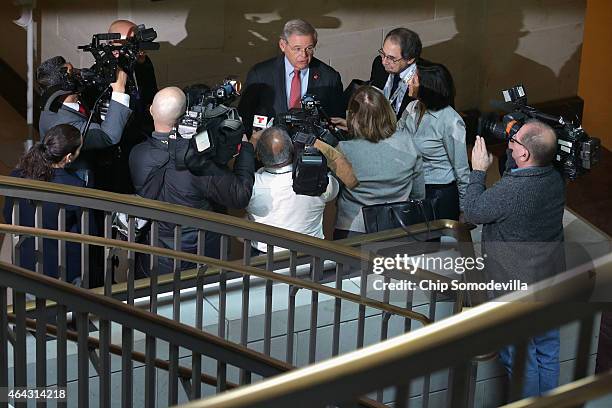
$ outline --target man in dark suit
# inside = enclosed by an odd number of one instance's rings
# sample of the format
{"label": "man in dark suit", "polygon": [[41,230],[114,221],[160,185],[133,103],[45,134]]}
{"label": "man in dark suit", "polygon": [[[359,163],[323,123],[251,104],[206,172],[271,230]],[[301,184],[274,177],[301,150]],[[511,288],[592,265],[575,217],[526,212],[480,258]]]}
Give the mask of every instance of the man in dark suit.
{"label": "man in dark suit", "polygon": [[417,63],[420,58],[422,47],[421,41],[417,33],[405,28],[398,28],[391,31],[386,35],[382,48],[378,51],[379,55],[374,60],[372,64],[370,83],[383,91],[385,95],[390,101],[393,108],[398,118],[400,118],[407,105],[413,98],[409,96],[408,87],[408,82],[411,78],[413,71],[412,65]]}
{"label": "man in dark suit", "polygon": [[[280,113],[286,112],[291,108],[300,107],[301,97],[305,94],[312,94],[316,96],[326,113],[330,116],[344,116],[343,89],[340,74],[335,70],[313,56],[317,41],[317,33],[313,26],[304,20],[290,20],[285,24],[279,40],[279,46],[283,55],[259,63],[252,67],[247,76],[244,92],[239,105],[239,111],[248,134],[252,131],[254,118],[258,115],[266,116],[268,120]],[[266,127],[263,122],[260,127]]]}
{"label": "man in dark suit", "polygon": [[[155,95],[158,91],[154,67],[150,59],[144,51],[140,51],[135,64],[133,64],[131,72],[128,72],[128,86],[130,97],[130,107],[133,112],[124,130],[117,151],[110,151],[111,160],[106,173],[107,179],[104,184],[108,185],[110,190],[119,193],[134,193],[129,167],[129,156],[132,148],[148,138],[154,129],[153,122],[149,109]],[[131,21],[121,19],[113,22],[109,27],[108,32],[121,34],[121,39],[112,42],[118,46],[134,35],[138,25]],[[119,57],[119,51],[114,51],[115,57]]]}
{"label": "man in dark suit", "polygon": [[[81,102],[78,94],[68,90],[63,91],[65,78],[61,71],[72,71],[72,65],[66,62],[62,56],[56,56],[45,61],[37,68],[37,80],[43,94],[43,98],[50,96],[51,92],[56,89],[63,95],[54,99],[54,103],[46,103],[40,117],[39,126],[40,136],[43,140],[48,130],[58,124],[69,124],[74,126],[84,133],[89,114],[86,107]],[[69,168],[77,170],[77,174],[91,186],[90,173],[86,170],[91,170],[96,162],[96,154],[102,149],[116,144],[120,141],[123,130],[132,112],[129,106],[130,96],[124,93],[127,77],[124,71],[119,70],[117,74],[117,81],[111,84],[112,94],[108,110],[104,120],[100,122],[92,121],[84,137],[84,141],[81,155]]]}

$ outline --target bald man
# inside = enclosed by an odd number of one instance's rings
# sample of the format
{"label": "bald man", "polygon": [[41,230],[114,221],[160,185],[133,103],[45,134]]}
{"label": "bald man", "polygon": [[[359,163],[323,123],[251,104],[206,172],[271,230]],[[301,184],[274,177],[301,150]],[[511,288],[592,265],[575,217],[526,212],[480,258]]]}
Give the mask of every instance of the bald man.
{"label": "bald man", "polygon": [[[248,205],[251,196],[254,179],[255,161],[253,144],[242,141],[240,152],[234,163],[233,170],[210,161],[203,170],[204,175],[197,176],[175,163],[175,148],[177,143],[189,143],[171,132],[179,119],[186,111],[186,97],[182,90],[176,87],[168,87],[161,90],[155,95],[150,111],[154,121],[154,130],[148,139],[134,147],[130,155],[130,170],[136,193],[143,197],[203,210],[222,211],[226,208],[242,209]],[[182,227],[182,251],[197,253],[197,230],[190,227]],[[219,234],[207,231],[204,255],[219,258]],[[161,244],[168,248],[173,247],[174,225],[160,222],[159,233]],[[168,273],[172,271],[173,260],[165,258],[160,260],[160,273]],[[139,263],[140,276],[146,276],[147,261],[143,258]],[[195,265],[184,262],[181,268],[190,268]]]}
{"label": "bald man", "polygon": [[[157,85],[154,67],[148,56],[142,50],[138,56],[137,63],[133,65],[132,71],[128,73],[128,89],[131,97],[130,108],[134,112],[123,133],[117,154],[117,158],[109,170],[110,183],[110,189],[115,192],[124,193],[134,193],[134,188],[129,176],[129,156],[132,149],[135,145],[147,139],[153,130],[153,121],[149,112],[149,108],[157,91]],[[129,20],[120,19],[113,22],[109,27],[108,32],[121,34],[121,40],[116,41],[117,44],[123,43],[128,38],[133,36],[137,25]],[[115,57],[120,56],[115,51]]]}
{"label": "bald man", "polygon": [[[519,281],[522,290],[528,285],[551,277],[565,269],[563,245],[563,218],[565,199],[565,184],[561,174],[552,164],[557,152],[557,140],[554,131],[547,125],[536,120],[530,120],[523,125],[517,133],[509,138],[508,147],[515,165],[506,171],[500,180],[488,189],[485,184],[486,171],[492,163],[492,156],[487,151],[484,139],[478,136],[472,153],[472,171],[466,194],[464,212],[466,221],[482,225],[482,250],[485,257],[485,282],[493,281],[500,283]],[[523,397],[539,396],[547,391],[557,387],[559,374],[559,329],[553,329],[529,340],[527,362],[523,387]],[[510,378],[515,354],[515,347],[506,347],[499,351],[500,359]],[[489,294],[495,297],[505,292],[496,291]]]}
{"label": "bald man", "polygon": [[[256,172],[252,197],[246,210],[249,220],[309,235],[323,239],[323,214],[326,204],[337,196],[339,189],[339,185],[336,179],[329,173],[328,178],[327,190],[319,196],[297,195],[293,189],[293,143],[285,130],[277,127],[272,127],[263,131],[257,144],[257,156],[264,166]],[[267,244],[252,241],[252,255],[257,255],[267,251]],[[275,247],[275,251],[283,248]]]}

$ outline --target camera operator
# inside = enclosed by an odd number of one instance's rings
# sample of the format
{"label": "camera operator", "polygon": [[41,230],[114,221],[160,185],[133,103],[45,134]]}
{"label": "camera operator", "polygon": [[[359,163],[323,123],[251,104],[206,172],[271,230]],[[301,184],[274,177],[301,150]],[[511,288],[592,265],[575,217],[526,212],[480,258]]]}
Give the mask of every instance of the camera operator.
{"label": "camera operator", "polygon": [[[175,125],[186,109],[186,96],[180,88],[168,87],[159,91],[155,96],[150,110],[153,118],[155,130],[147,140],[135,146],[130,155],[130,169],[136,192],[143,197],[204,210],[214,210],[220,206],[240,209],[246,207],[249,202],[253,187],[255,162],[253,145],[248,142],[241,142],[240,152],[234,163],[232,172],[226,166],[220,167],[211,160],[206,162],[206,167],[201,172],[205,175],[197,176],[186,169],[176,169],[175,152],[169,147],[181,136],[174,133]],[[183,227],[181,233],[182,251],[195,253],[197,249],[197,230],[190,227]],[[206,231],[205,256],[219,258],[220,244],[220,235]],[[160,223],[159,235],[162,245],[168,248],[173,248],[174,224]],[[151,174],[158,169],[164,169],[162,174],[157,175],[160,188],[154,194],[147,187]],[[161,273],[169,273],[172,268],[172,259],[160,258],[159,267]],[[192,267],[193,264],[182,262],[182,269]]]}
{"label": "camera operator", "polygon": [[[134,84],[130,93],[130,105],[133,113],[123,133],[119,146],[119,151],[110,167],[110,187],[112,191],[123,193],[133,193],[134,190],[129,173],[129,155],[133,147],[147,138],[153,130],[153,121],[149,112],[149,108],[157,91],[157,85],[154,67],[150,59],[144,51],[140,51],[132,72],[128,73],[128,81]],[[128,38],[133,37],[137,27],[135,23],[128,20],[116,20],[109,26],[108,33],[121,33],[121,39],[112,42],[117,45],[125,43]],[[113,54],[117,59],[120,53],[114,50]]]}
{"label": "camera operator", "polygon": [[279,46],[283,55],[259,63],[252,67],[248,73],[244,91],[239,106],[240,115],[243,119],[248,135],[252,130],[254,115],[264,115],[269,118],[293,108],[300,107],[300,100],[306,93],[315,95],[329,116],[344,116],[343,89],[340,74],[330,66],[313,57],[317,43],[317,33],[313,26],[304,20],[297,19],[286,22],[279,40]]}
{"label": "camera operator", "polygon": [[[264,166],[256,172],[253,193],[246,211],[249,219],[253,221],[324,239],[322,221],[326,203],[334,199],[339,192],[339,184],[333,176],[329,173],[327,188],[320,196],[299,195],[294,192],[292,175],[294,158],[293,143],[289,135],[283,128],[271,127],[262,132],[256,148],[257,157]],[[267,244],[253,241],[253,256],[267,251]]]}
{"label": "camera operator", "polygon": [[[127,75],[121,70],[117,70],[117,81],[110,84],[112,91],[111,101],[105,119],[99,123],[92,121],[87,132],[83,135],[84,141],[81,155],[70,167],[77,170],[80,177],[90,186],[94,185],[91,179],[90,170],[94,167],[96,150],[115,145],[120,141],[123,130],[132,112],[129,107],[130,96],[125,93]],[[85,130],[89,115],[88,108],[84,106],[78,93],[70,93],[63,97],[63,102],[55,111],[54,108],[42,110],[39,125],[40,138],[44,140],[47,131],[58,124],[69,124],[74,126],[82,132]],[[59,55],[43,62],[37,69],[37,81],[43,94],[55,87],[61,88],[66,86],[65,70],[70,75],[73,69],[72,65]]]}
{"label": "camera operator", "polygon": [[[492,155],[487,151],[484,139],[478,136],[472,153],[472,170],[464,202],[465,221],[482,224],[482,250],[486,258],[485,265],[486,279],[504,283],[516,279],[524,283],[531,284],[555,275],[564,269],[563,236],[563,218],[565,199],[565,184],[561,174],[552,166],[557,150],[557,140],[553,129],[539,121],[532,119],[527,121],[509,141],[512,159],[516,164],[515,168],[508,169],[497,183],[487,189],[485,185],[486,172],[492,162]],[[557,387],[559,375],[559,329],[554,329],[529,340],[523,392],[523,397],[536,396]],[[511,377],[515,350],[511,345],[500,350],[500,359]],[[494,292],[493,296],[501,295],[501,292]]]}

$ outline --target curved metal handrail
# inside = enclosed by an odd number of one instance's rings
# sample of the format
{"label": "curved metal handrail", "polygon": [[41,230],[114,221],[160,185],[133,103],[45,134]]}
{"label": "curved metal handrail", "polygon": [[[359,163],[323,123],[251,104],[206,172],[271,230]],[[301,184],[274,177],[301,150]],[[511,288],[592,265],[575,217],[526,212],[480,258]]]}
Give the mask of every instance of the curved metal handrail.
{"label": "curved metal handrail", "polygon": [[[325,294],[407,318],[414,319],[426,324],[432,323],[425,315],[409,310],[367,298],[348,292],[322,285],[318,283],[271,272],[250,266],[244,266],[237,263],[164,248],[152,247],[147,245],[80,234],[5,224],[0,224],[0,232],[15,234],[41,237],[94,245],[119,248],[153,255],[169,257],[201,264],[206,264],[220,269],[231,270],[246,275],[254,276]],[[206,271],[204,275],[210,273]]]}
{"label": "curved metal handrail", "polygon": [[[528,293],[513,293],[422,328],[341,356],[282,375],[257,384],[184,405],[185,408],[227,408],[252,407],[318,406],[351,399],[375,390],[407,383],[412,379],[433,371],[457,365],[486,348],[497,348],[585,316],[592,316],[598,305],[587,303],[581,309],[572,303],[559,303],[572,300],[589,293],[593,289],[596,278],[598,282],[612,280],[612,253],[593,261],[593,265],[581,266],[533,285]],[[525,320],[541,322],[529,333],[525,333]],[[404,378],[397,378],[397,372],[406,373],[405,367],[410,367],[410,371]]]}
{"label": "curved metal handrail", "polygon": [[[76,313],[90,313],[104,320],[115,322],[135,330],[154,333],[155,338],[199,353],[239,368],[247,369],[265,377],[272,376],[293,370],[294,366],[215,336],[167,318],[132,307],[112,298],[96,294],[65,282],[0,261],[0,281],[3,287],[10,287],[19,292],[32,294],[43,299],[50,299],[60,303]],[[384,408],[384,405],[367,398],[359,398],[359,405],[371,408]],[[211,377],[202,377],[210,382]]]}
{"label": "curved metal handrail", "polygon": [[[165,317],[133,307],[110,297],[99,295],[90,291],[42,274],[36,273],[14,265],[0,262],[0,281],[3,287],[10,287],[19,292],[32,294],[40,298],[52,300],[67,307],[73,312],[90,313],[105,319],[144,333],[151,332],[160,340],[201,353],[220,361],[224,361],[234,366],[253,370],[265,376],[278,374],[293,369],[291,365],[276,359],[263,355],[245,347]],[[249,365],[244,364],[248,359]]]}
{"label": "curved metal handrail", "polygon": [[[344,263],[354,264],[356,262],[368,261],[368,255],[339,241],[330,241],[227,215],[144,198],[133,195],[121,194],[92,189],[14,177],[0,176],[0,195],[18,198],[25,198],[62,204],[70,203],[72,205],[95,209],[108,212],[123,212],[143,218],[189,226],[240,237],[255,241],[262,240],[268,243],[317,256],[326,254],[329,259]],[[464,225],[454,220],[433,220],[428,228],[424,223],[408,227],[411,234],[419,234],[431,230],[456,230],[458,235],[463,233]],[[402,237],[400,228],[392,233],[385,232],[386,236]],[[329,251],[337,255],[330,258]],[[345,242],[355,242],[358,240],[352,239]],[[216,227],[223,225],[223,231]],[[377,234],[367,234],[374,238]],[[174,217],[182,218],[182,222]],[[65,200],[58,200],[62,196]]]}
{"label": "curved metal handrail", "polygon": [[68,203],[72,205],[109,212],[123,212],[143,218],[182,225],[244,238],[254,241],[260,241],[301,252],[330,259],[347,264],[354,264],[368,260],[367,255],[353,248],[330,241],[254,222],[236,217],[143,198],[138,196],[121,194],[60,184],[13,177],[0,176],[0,195],[64,204]]}
{"label": "curved metal handrail", "polygon": [[536,399],[532,398],[519,401],[506,405],[500,408],[557,408],[576,407],[588,402],[612,393],[612,370],[600,374],[594,375],[560,386],[541,397]]}
{"label": "curved metal handrail", "polygon": [[[166,371],[170,371],[170,363],[166,360],[155,358],[153,362],[155,367]],[[187,379],[191,379],[193,374],[191,369],[183,366],[178,365],[178,376]],[[200,377],[203,383],[213,386],[217,386],[217,378],[201,372]],[[146,364],[146,354],[135,351],[130,351],[131,360]],[[87,338],[88,347],[91,349],[100,349],[100,339],[89,336]],[[119,356],[124,354],[122,347],[116,344],[109,344],[109,353]],[[46,323],[46,333],[52,336],[57,336],[58,332],[58,326]],[[66,330],[66,339],[74,342],[78,342],[78,332],[71,330]],[[25,318],[25,326],[35,331],[37,327],[36,319]],[[7,313],[8,321],[15,324],[17,320],[14,313]],[[239,386],[228,381],[227,386],[228,389],[233,389]]]}

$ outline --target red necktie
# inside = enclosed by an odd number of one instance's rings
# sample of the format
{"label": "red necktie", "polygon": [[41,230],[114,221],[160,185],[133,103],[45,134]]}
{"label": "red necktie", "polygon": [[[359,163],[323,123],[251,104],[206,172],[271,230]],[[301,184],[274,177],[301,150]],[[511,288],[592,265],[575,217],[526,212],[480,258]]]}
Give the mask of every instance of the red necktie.
{"label": "red necktie", "polygon": [[85,116],[89,116],[89,114],[87,110],[83,104],[79,103],[79,113],[80,113]]}
{"label": "red necktie", "polygon": [[300,108],[301,92],[301,85],[300,70],[296,69],[294,71],[294,75],[292,79],[290,91],[289,105],[289,109],[294,108]]}

